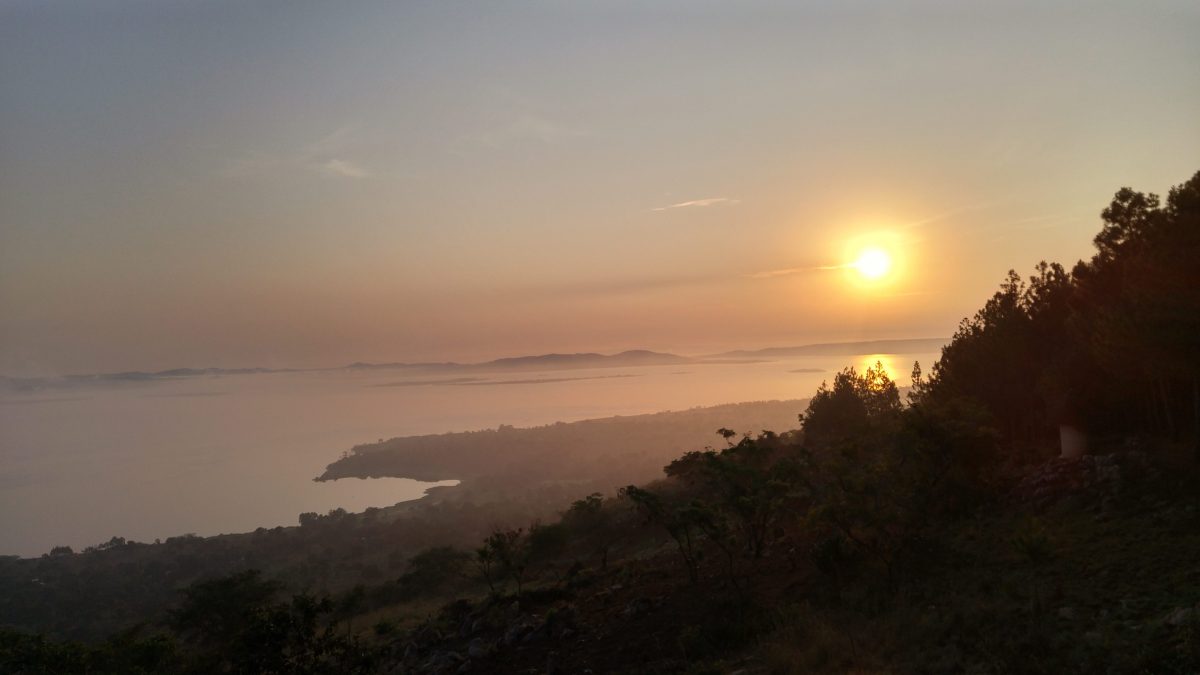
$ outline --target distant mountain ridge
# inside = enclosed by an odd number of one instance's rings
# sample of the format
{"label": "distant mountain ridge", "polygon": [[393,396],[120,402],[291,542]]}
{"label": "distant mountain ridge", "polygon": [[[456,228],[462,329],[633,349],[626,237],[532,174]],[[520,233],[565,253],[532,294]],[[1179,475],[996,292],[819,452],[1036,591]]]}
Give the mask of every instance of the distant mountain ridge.
{"label": "distant mountain ridge", "polygon": [[357,362],[333,368],[180,368],[150,372],[136,371],[29,378],[0,376],[0,390],[28,392],[44,389],[60,389],[80,386],[161,381],[191,377],[347,370],[403,370],[411,372],[447,372],[451,371],[506,372],[670,365],[731,363],[768,360],[793,356],[828,356],[939,351],[949,338],[921,338],[854,342],[809,344],[795,347],[778,347],[755,350],[737,350],[696,357],[639,349],[610,354],[593,352],[571,353],[555,353],[501,358],[483,362],[468,363],[452,362],[393,362],[381,363]]}
{"label": "distant mountain ridge", "polygon": [[789,347],[778,347],[755,350],[737,350],[710,355],[702,358],[763,358],[797,356],[828,356],[926,352],[933,351],[940,352],[941,348],[949,342],[950,338],[916,338],[832,343],[821,343]]}
{"label": "distant mountain ridge", "polygon": [[293,372],[301,372],[305,369],[233,368],[235,369],[213,368],[180,368],[149,372],[141,371],[128,371],[93,374],[75,374],[47,377],[18,377],[0,376],[0,391],[5,390],[21,392],[29,392],[41,389],[60,389],[91,385],[150,382],[205,376],[239,375]]}
{"label": "distant mountain ridge", "polygon": [[378,364],[358,362],[344,366],[349,369],[411,369],[434,370],[450,369],[481,370],[548,369],[589,368],[657,365],[675,365],[696,362],[695,358],[647,350],[629,350],[610,355],[592,352],[567,354],[557,353],[516,357],[507,357],[479,363],[440,362],[434,363],[386,363]]}

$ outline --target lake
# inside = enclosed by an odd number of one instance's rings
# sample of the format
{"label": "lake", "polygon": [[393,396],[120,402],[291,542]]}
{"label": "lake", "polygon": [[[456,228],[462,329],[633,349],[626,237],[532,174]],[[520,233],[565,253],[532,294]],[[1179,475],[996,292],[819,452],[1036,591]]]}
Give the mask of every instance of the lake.
{"label": "lake", "polygon": [[471,378],[390,370],[330,370],[211,376],[85,386],[26,394],[0,393],[0,554],[40,555],[56,545],[87,546],[118,536],[142,542],[187,533],[206,535],[296,524],[300,512],[344,508],[352,512],[418,498],[433,484],[395,478],[314,483],[311,479],[352,445],[398,436],[491,428],[504,424],[521,426],[757,400],[805,398],[844,365],[860,368],[881,359],[900,385],[908,385],[912,362],[919,359],[927,373],[936,353],[845,356],[810,356],[751,363],[704,364],[475,374]]}

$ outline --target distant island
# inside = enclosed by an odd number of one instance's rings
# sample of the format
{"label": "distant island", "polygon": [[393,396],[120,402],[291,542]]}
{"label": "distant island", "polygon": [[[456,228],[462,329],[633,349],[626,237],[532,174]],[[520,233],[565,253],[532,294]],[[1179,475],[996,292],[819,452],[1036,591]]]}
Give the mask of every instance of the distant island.
{"label": "distant island", "polygon": [[801,356],[829,356],[875,354],[931,352],[938,351],[949,342],[949,338],[919,338],[915,339],[898,339],[852,342],[810,344],[791,347],[778,347],[753,350],[738,350],[720,353],[704,357],[708,359],[751,358],[765,359]]}
{"label": "distant island", "polygon": [[420,362],[416,363],[373,363],[357,362],[344,367],[348,369],[402,369],[420,371],[468,370],[473,371],[520,371],[670,365],[696,363],[697,359],[678,355],[647,350],[629,350],[610,355],[595,353],[575,353],[569,354],[553,353],[538,355],[502,358],[484,362],[474,363],[443,362],[437,363]]}
{"label": "distant island", "polygon": [[343,366],[320,368],[179,368],[149,372],[135,371],[43,377],[18,377],[0,376],[0,391],[31,393],[36,391],[157,382],[201,377],[306,372],[393,370],[416,373],[477,372],[521,372],[672,365],[710,365],[762,361],[799,356],[830,356],[897,353],[935,352],[948,342],[949,338],[922,338],[812,344],[790,347],[777,347],[754,350],[737,350],[702,356],[687,356],[641,349],[610,354],[594,353],[553,353],[501,358],[483,362],[355,362]]}

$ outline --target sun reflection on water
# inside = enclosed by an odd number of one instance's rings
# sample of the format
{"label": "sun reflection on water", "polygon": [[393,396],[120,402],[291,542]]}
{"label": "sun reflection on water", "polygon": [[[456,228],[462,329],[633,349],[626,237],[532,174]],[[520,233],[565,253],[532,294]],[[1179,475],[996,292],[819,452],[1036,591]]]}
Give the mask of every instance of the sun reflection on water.
{"label": "sun reflection on water", "polygon": [[860,374],[865,373],[868,368],[875,368],[877,363],[882,364],[883,369],[888,378],[896,382],[899,374],[896,365],[896,355],[892,354],[872,354],[860,357],[859,361],[856,365],[856,369]]}

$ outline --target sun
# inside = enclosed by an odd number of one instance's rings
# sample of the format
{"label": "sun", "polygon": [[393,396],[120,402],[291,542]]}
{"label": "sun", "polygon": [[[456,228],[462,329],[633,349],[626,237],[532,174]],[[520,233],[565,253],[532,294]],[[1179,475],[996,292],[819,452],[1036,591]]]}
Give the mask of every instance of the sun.
{"label": "sun", "polygon": [[854,269],[864,278],[868,280],[879,280],[886,276],[891,270],[893,265],[891,257],[886,251],[877,247],[871,247],[862,250],[857,258],[850,266]]}

